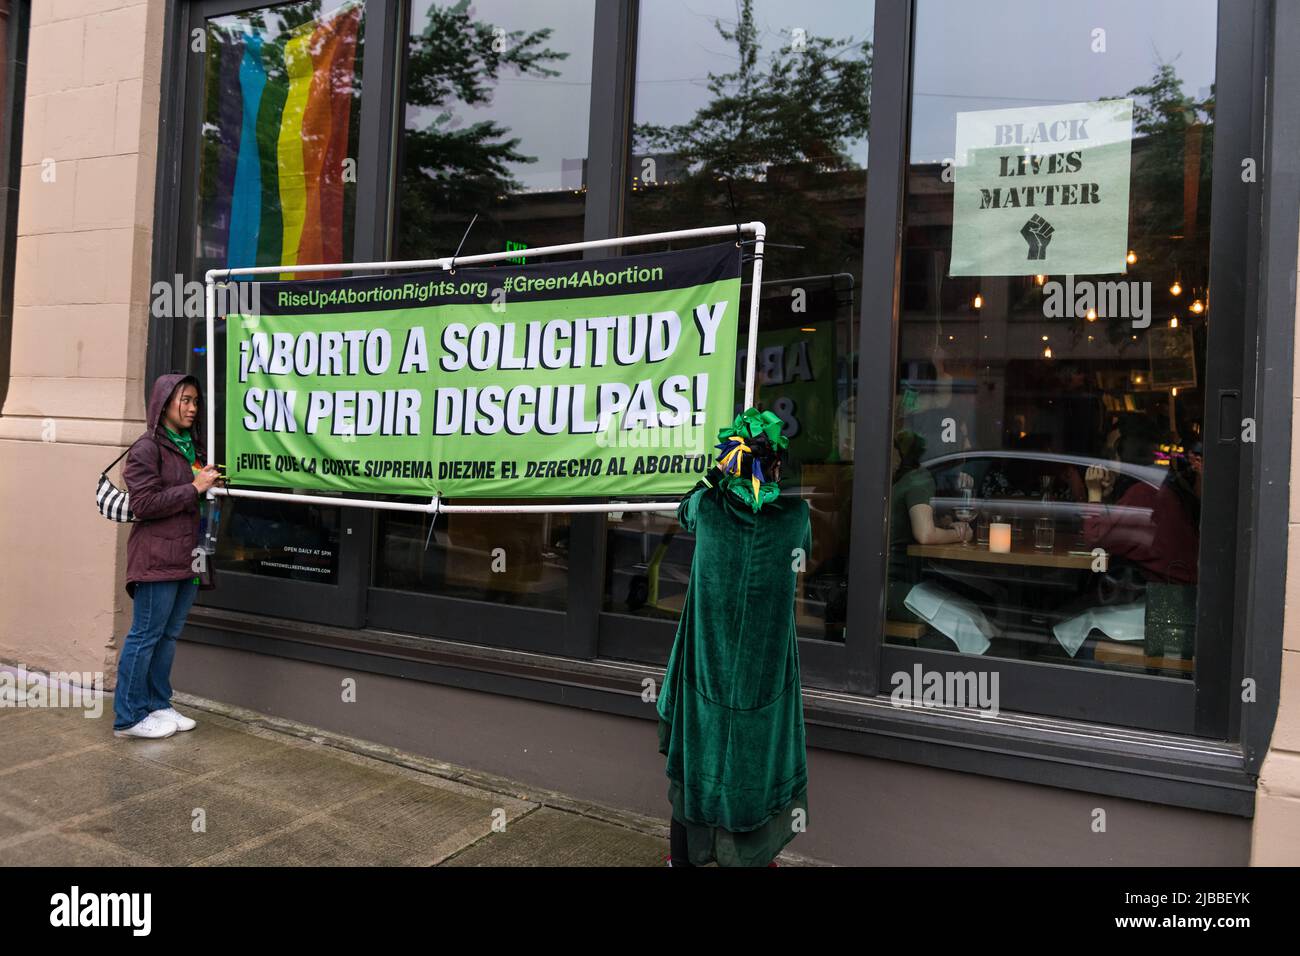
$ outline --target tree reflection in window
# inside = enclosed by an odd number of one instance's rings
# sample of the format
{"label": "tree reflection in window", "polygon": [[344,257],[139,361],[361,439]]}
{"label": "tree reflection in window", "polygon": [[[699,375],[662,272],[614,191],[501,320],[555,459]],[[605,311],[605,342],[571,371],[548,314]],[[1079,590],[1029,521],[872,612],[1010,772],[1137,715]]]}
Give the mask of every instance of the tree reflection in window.
{"label": "tree reflection in window", "polygon": [[[825,205],[810,199],[808,190],[829,188],[823,177],[865,168],[865,140],[870,129],[871,40],[810,35],[797,29],[783,31],[783,43],[764,54],[752,0],[744,0],[733,28],[716,19],[713,29],[735,50],[736,70],[707,74],[708,99],[685,124],[637,123],[634,129],[633,191],[640,194],[641,216],[654,219],[657,229],[685,228],[730,217],[733,198],[737,217],[746,219],[760,212],[779,243],[805,247],[797,262],[807,272],[831,272],[843,267],[842,230],[827,229]],[[861,178],[853,177],[852,195],[860,197]],[[705,214],[710,205],[719,212]]]}
{"label": "tree reflection in window", "polygon": [[[475,228],[480,236],[501,230],[500,218],[521,201],[514,196],[522,188],[511,172],[511,165],[535,162],[495,111],[472,123],[465,119],[473,108],[491,105],[497,84],[505,77],[557,77],[561,73],[551,67],[570,56],[547,45],[554,29],[511,30],[475,17],[468,0],[449,6],[429,5],[423,25],[410,36],[406,74],[406,128],[403,140],[402,182],[398,216],[398,242],[403,255],[451,254],[474,213],[484,217]],[[500,237],[489,248],[502,249]]]}

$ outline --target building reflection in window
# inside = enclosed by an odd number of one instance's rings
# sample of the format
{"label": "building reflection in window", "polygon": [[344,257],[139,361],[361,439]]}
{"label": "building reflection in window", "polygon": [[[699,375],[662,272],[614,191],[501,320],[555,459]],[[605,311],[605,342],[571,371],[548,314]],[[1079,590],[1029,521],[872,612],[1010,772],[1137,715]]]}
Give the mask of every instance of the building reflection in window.
{"label": "building reflection in window", "polygon": [[[899,461],[892,496],[886,641],[938,649],[1178,677],[1192,676],[1201,488],[1208,283],[1216,5],[1211,0],[1130,5],[1106,0],[1088,7],[1056,6],[1049,25],[1032,2],[1008,0],[998,18],[955,0],[923,0],[918,5],[894,426]],[[954,260],[971,254],[954,248],[954,207],[962,198],[955,180],[975,172],[953,161],[959,125],[981,111],[1050,107],[1063,117],[1083,105],[1132,100],[1131,141],[1126,144],[1128,205],[1118,211],[1122,242],[1108,251],[1119,266],[1108,274],[1066,274],[1068,261],[1038,274],[1024,262],[1011,274],[954,274]],[[1124,38],[1100,57],[1088,44],[1094,28],[1109,23]],[[1022,23],[1016,57],[1007,57],[998,22]],[[1024,146],[1047,169],[1054,151],[1067,158],[1071,147]],[[1016,213],[1063,222],[1067,211],[1039,206]],[[1109,227],[1098,217],[1090,220],[1098,237]]]}
{"label": "building reflection in window", "polygon": [[[581,241],[586,202],[586,164],[594,16],[594,0],[555,0],[526,4],[495,0],[478,0],[473,4],[418,1],[412,4],[405,91],[405,118],[396,209],[395,259],[429,258],[461,251],[464,255]],[[431,527],[427,516],[378,511],[374,585],[560,610],[567,605],[569,516],[442,514]]]}
{"label": "building reflection in window", "polygon": [[[273,5],[207,19],[204,41],[204,78],[197,200],[197,230],[190,276],[201,277],[207,269],[343,261],[352,259],[357,181],[355,175],[365,40],[365,0],[315,1]],[[215,562],[218,569],[315,582],[337,583],[339,512],[322,506],[231,498],[223,504],[222,536]],[[197,309],[185,308],[184,349],[189,369],[206,379],[204,319]],[[209,396],[224,408],[224,327],[216,323],[217,377],[209,386]],[[217,416],[216,448],[224,447],[224,415]],[[326,274],[302,273],[284,278],[319,278]]]}
{"label": "building reflection in window", "polygon": [[[665,2],[639,21],[631,178],[627,195],[627,233],[687,228],[709,223],[761,220],[767,224],[755,401],[782,416],[790,446],[782,483],[786,493],[806,496],[813,512],[813,550],[799,581],[797,619],[801,636],[836,641],[844,640],[851,510],[856,352],[863,238],[874,5],[855,2],[813,2],[801,5],[797,19],[776,2],[706,0],[702,3]],[[616,613],[675,619],[680,613],[693,547],[670,513],[627,513],[609,516],[604,609]],[[736,411],[743,399],[744,345],[737,366]]]}

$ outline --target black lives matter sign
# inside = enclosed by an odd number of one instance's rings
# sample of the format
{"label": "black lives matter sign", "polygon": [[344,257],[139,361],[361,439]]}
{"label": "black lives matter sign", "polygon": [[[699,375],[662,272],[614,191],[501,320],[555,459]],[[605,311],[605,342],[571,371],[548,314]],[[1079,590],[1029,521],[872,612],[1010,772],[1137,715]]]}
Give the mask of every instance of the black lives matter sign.
{"label": "black lives matter sign", "polygon": [[1039,107],[957,113],[953,173],[954,191],[953,236],[949,275],[1105,274],[1127,271],[1129,184],[1133,110],[1131,98]]}

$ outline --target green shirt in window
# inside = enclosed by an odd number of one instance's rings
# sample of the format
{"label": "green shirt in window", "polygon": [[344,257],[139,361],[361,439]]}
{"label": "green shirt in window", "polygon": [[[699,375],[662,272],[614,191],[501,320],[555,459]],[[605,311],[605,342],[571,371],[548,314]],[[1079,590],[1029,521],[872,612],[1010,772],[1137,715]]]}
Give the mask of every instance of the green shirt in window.
{"label": "green shirt in window", "polygon": [[891,491],[890,510],[887,600],[887,618],[892,621],[912,621],[916,618],[905,608],[903,603],[907,594],[920,578],[922,560],[908,556],[907,548],[916,542],[912,532],[910,509],[919,504],[930,504],[936,493],[936,485],[929,471],[921,466],[910,470],[898,478]]}

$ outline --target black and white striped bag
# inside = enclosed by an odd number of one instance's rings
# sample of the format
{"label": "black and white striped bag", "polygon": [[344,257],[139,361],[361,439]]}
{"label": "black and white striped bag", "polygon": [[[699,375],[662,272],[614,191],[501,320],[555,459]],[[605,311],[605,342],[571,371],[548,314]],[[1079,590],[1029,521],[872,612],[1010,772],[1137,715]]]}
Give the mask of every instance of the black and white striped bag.
{"label": "black and white striped bag", "polygon": [[128,492],[118,488],[108,477],[108,472],[129,452],[129,448],[101,472],[97,485],[96,501],[99,512],[107,519],[117,522],[128,523],[136,520],[130,509]]}

